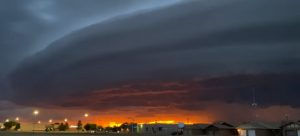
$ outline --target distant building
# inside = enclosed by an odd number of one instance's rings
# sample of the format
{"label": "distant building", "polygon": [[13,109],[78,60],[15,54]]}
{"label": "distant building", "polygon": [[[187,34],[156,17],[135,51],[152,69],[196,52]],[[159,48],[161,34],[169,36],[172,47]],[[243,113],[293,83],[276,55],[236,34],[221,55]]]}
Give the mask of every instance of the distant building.
{"label": "distant building", "polygon": [[21,127],[20,131],[24,131],[28,132],[35,131],[44,131],[45,129],[45,125],[47,124],[43,123],[39,124],[37,123],[33,123],[35,124],[26,122],[21,122]]}
{"label": "distant building", "polygon": [[300,136],[300,122],[288,122],[290,123],[285,123],[285,124],[281,126],[282,134],[282,136]]}
{"label": "distant building", "polygon": [[267,123],[259,122],[248,122],[250,123],[245,123],[238,126],[237,127],[238,132],[239,136],[280,136],[280,130],[279,125]]}

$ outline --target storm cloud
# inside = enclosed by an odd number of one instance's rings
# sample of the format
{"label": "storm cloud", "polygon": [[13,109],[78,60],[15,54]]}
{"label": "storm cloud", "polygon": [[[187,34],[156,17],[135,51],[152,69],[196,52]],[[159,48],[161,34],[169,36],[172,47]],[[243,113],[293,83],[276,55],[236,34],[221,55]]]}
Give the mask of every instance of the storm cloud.
{"label": "storm cloud", "polygon": [[[45,48],[20,62],[8,76],[11,87],[11,96],[10,100],[18,104],[39,106],[43,107],[52,106],[76,108],[86,108],[94,110],[110,110],[124,108],[131,111],[135,108],[147,110],[151,113],[156,109],[160,109],[160,113],[170,110],[182,110],[188,112],[214,111],[213,118],[218,119],[232,119],[231,115],[245,109],[244,105],[251,105],[253,90],[255,90],[262,115],[265,110],[273,110],[284,108],[298,108],[300,104],[297,100],[298,91],[300,87],[300,57],[299,52],[300,18],[300,10],[295,1],[282,1],[276,0],[271,2],[255,0],[249,1],[229,0],[231,1],[191,1],[179,2],[173,5],[161,8],[117,16],[72,32],[53,42]],[[225,115],[216,115],[221,111],[230,106],[234,107],[232,111]],[[237,119],[246,119],[242,115]],[[153,114],[143,114],[151,116]]]}
{"label": "storm cloud", "polygon": [[[197,78],[209,76],[233,74],[285,73],[299,73],[299,59],[298,48],[300,30],[299,25],[299,13],[294,3],[275,1],[271,3],[257,1],[249,2],[232,1],[225,3],[192,1],[156,11],[137,14],[127,17],[118,17],[77,31],[53,43],[49,47],[24,61],[11,75],[12,83],[15,91],[26,91],[30,95],[60,92],[65,93],[98,89],[106,85],[131,80],[160,80],[192,78]],[[280,5],[283,10],[273,10]]]}
{"label": "storm cloud", "polygon": [[108,1],[88,0],[42,0],[44,1],[36,0],[4,0],[0,2],[0,18],[1,16],[0,27],[0,83],[1,97],[6,98],[10,92],[9,84],[7,83],[6,75],[9,73],[25,58],[32,55],[48,46],[52,42],[74,31],[115,16],[121,15],[125,16],[137,11],[150,10],[172,4],[178,1],[163,1],[153,0],[149,1],[129,0],[125,1],[121,0]]}
{"label": "storm cloud", "polygon": [[4,72],[5,64],[10,66],[14,63],[18,62],[27,56],[46,47],[51,42],[73,31],[95,23],[100,22],[114,16],[130,14],[135,11],[151,10],[151,9],[177,2],[161,2],[156,0],[152,1],[145,1],[131,0],[125,1],[119,0],[109,1],[85,0],[87,1],[75,0],[46,0],[42,1],[38,0],[6,0],[0,2],[1,18],[2,18],[0,24],[1,30],[0,34],[1,38],[1,67],[0,72]]}

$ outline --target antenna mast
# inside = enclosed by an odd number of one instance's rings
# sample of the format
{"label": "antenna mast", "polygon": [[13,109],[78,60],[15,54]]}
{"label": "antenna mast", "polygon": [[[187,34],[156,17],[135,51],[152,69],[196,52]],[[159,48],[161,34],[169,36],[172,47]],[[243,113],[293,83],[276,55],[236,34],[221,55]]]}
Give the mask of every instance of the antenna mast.
{"label": "antenna mast", "polygon": [[253,100],[252,104],[251,104],[254,109],[256,109],[258,105],[256,102],[255,89],[253,89]]}
{"label": "antenna mast", "polygon": [[256,98],[255,89],[252,90],[253,96],[253,101],[251,105],[254,111],[254,115],[255,121],[257,119],[258,115],[256,111],[257,109],[258,103],[257,105]]}

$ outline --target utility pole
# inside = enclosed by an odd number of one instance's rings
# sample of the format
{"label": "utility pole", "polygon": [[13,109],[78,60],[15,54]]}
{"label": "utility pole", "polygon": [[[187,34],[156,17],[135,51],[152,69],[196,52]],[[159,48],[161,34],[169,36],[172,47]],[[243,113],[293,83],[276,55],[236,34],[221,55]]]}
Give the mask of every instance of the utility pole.
{"label": "utility pole", "polygon": [[255,90],[254,88],[252,91],[253,99],[253,101],[251,105],[253,109],[254,113],[254,120],[256,121],[258,116],[257,113],[257,109],[258,105],[256,101],[256,97]]}

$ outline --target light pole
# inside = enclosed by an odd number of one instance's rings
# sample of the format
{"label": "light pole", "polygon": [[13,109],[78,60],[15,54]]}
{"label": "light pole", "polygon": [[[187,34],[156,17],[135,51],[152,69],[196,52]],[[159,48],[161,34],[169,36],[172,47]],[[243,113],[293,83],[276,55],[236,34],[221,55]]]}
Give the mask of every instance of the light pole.
{"label": "light pole", "polygon": [[39,112],[38,110],[34,110],[33,112],[34,118],[33,129],[33,133],[35,129],[35,125],[37,118],[36,117],[38,116]]}
{"label": "light pole", "polygon": [[[19,117],[16,117],[15,119],[16,123],[20,125],[19,119],[20,121]],[[17,124],[16,126],[17,130],[21,128],[17,128]]]}
{"label": "light pole", "polygon": [[86,123],[88,123],[87,119],[89,116],[89,114],[87,113],[85,113],[84,116]]}

